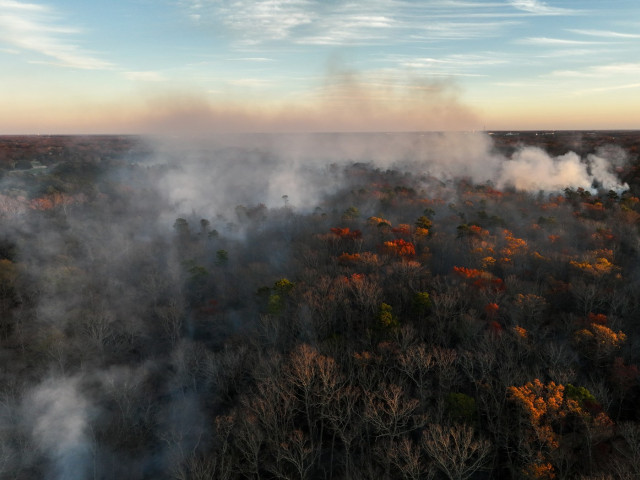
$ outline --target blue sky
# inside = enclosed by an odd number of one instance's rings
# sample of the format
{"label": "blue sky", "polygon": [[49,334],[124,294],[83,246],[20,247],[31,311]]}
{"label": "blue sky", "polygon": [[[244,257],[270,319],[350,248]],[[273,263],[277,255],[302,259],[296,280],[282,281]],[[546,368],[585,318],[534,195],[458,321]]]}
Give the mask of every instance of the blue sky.
{"label": "blue sky", "polygon": [[123,133],[207,130],[458,130],[481,129],[640,128],[640,1],[544,1],[536,0],[487,1],[443,0],[406,1],[398,0],[345,1],[283,0],[188,0],[32,1],[0,0],[0,133]]}

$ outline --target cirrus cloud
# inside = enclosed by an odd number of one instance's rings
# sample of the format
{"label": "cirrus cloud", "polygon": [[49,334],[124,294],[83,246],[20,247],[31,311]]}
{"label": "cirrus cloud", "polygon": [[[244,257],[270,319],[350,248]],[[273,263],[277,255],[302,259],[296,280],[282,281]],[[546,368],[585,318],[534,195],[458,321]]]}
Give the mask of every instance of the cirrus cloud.
{"label": "cirrus cloud", "polygon": [[33,3],[25,3],[8,0],[0,0],[0,42],[20,51],[27,51],[34,52],[49,59],[50,63],[72,68],[94,70],[106,70],[114,68],[114,65],[83,49],[72,41],[73,36],[81,33],[79,29],[64,25],[57,20],[57,12],[47,6]]}

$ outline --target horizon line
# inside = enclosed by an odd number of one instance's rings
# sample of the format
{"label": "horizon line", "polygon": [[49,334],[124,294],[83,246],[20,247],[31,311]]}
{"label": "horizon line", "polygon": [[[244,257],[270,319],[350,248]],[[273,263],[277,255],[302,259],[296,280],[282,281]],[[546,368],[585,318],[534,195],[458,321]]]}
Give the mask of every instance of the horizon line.
{"label": "horizon line", "polygon": [[636,128],[601,128],[587,129],[583,128],[571,129],[566,128],[558,129],[543,128],[539,129],[495,129],[461,130],[418,130],[396,131],[313,131],[306,132],[294,131],[271,132],[267,131],[223,132],[214,132],[204,135],[199,135],[155,133],[85,133],[0,133],[0,138],[17,137],[158,137],[181,138],[205,138],[209,135],[214,136],[271,135],[336,135],[340,134],[349,135],[385,135],[408,134],[432,134],[455,133],[469,134],[478,133],[526,133],[545,132],[549,133],[562,132],[640,132],[640,127]]}

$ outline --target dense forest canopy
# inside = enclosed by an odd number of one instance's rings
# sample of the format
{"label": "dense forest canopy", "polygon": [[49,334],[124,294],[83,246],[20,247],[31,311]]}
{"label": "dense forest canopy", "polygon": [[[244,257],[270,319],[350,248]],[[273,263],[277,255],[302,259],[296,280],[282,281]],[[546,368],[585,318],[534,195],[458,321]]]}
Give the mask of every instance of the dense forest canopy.
{"label": "dense forest canopy", "polygon": [[0,137],[0,477],[10,479],[278,479],[441,479],[528,478],[631,479],[640,477],[640,165],[638,132],[494,132],[473,134],[389,134],[241,135],[207,141],[127,137]]}

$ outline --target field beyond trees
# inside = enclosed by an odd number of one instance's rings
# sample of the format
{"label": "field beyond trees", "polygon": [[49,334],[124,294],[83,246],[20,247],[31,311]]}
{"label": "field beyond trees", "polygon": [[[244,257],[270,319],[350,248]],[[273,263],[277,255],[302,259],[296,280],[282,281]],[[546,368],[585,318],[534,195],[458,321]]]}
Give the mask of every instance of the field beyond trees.
{"label": "field beyond trees", "polygon": [[493,132],[478,134],[356,134],[300,136],[236,136],[207,142],[110,136],[0,137],[0,478],[5,479],[485,479],[638,479],[640,471],[640,132]]}

